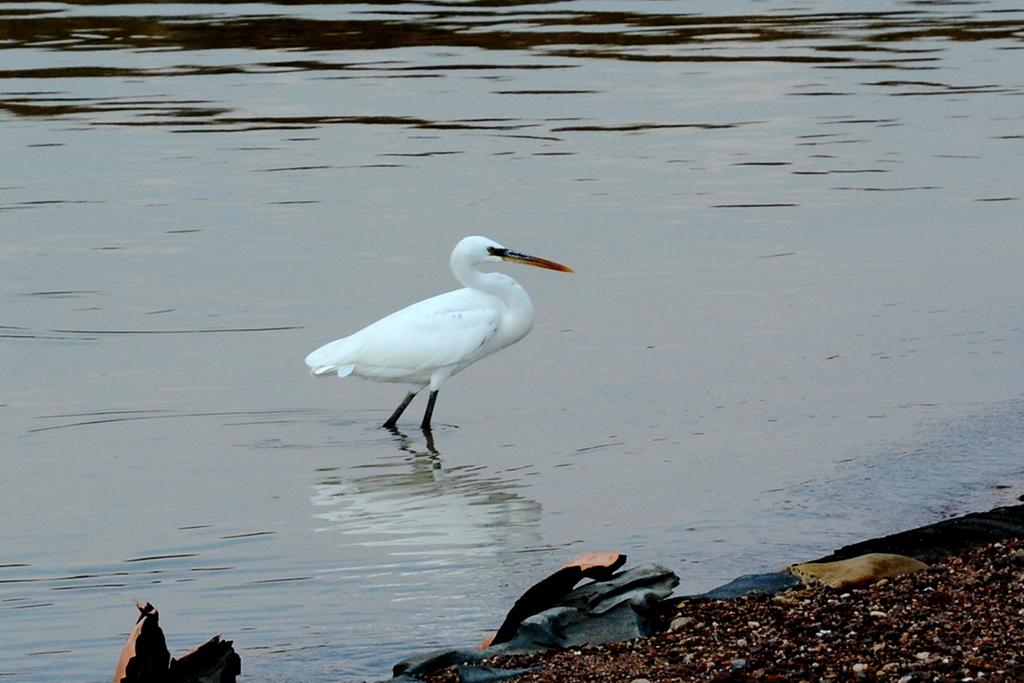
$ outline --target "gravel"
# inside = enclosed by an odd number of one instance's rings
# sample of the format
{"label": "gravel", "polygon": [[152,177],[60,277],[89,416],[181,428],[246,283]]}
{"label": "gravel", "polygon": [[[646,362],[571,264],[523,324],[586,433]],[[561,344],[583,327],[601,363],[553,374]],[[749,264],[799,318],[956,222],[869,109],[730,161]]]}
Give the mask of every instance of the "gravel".
{"label": "gravel", "polygon": [[[659,633],[649,638],[572,650],[487,660],[482,665],[506,668],[531,667],[535,671],[510,680],[538,682],[724,681],[890,681],[900,683],[915,681],[1024,681],[1024,543],[1010,539],[943,558],[924,571],[881,581],[856,589],[797,588],[770,598],[746,598],[724,601],[670,603],[658,618]],[[454,667],[425,678],[429,683],[450,683],[460,680]]]}

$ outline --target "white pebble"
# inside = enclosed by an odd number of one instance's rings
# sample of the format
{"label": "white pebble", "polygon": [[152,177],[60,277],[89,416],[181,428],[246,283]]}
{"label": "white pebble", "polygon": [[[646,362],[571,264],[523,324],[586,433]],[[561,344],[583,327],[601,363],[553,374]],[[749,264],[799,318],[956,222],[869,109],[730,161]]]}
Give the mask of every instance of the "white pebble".
{"label": "white pebble", "polygon": [[681,616],[674,618],[670,625],[669,630],[673,632],[681,629],[690,624],[694,621],[694,617],[684,616]]}

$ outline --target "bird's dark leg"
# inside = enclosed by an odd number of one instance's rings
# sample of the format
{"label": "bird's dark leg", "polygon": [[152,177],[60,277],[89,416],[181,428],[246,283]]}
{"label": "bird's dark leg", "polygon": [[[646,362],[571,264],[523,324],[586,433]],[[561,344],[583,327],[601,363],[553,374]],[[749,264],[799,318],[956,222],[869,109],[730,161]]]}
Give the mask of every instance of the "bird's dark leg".
{"label": "bird's dark leg", "polygon": [[384,428],[389,429],[393,429],[396,427],[397,421],[402,414],[416,395],[418,391],[410,391],[383,425]]}
{"label": "bird's dark leg", "polygon": [[427,432],[431,432],[431,419],[438,393],[437,389],[430,392],[427,406],[420,426],[423,431]]}

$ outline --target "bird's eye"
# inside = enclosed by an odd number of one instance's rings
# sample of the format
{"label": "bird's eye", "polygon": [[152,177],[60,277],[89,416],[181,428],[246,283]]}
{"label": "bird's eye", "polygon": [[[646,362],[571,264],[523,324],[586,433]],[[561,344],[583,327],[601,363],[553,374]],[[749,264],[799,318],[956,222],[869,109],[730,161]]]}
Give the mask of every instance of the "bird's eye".
{"label": "bird's eye", "polygon": [[487,250],[490,255],[500,257],[504,257],[508,252],[508,250],[504,248],[492,247],[488,246]]}

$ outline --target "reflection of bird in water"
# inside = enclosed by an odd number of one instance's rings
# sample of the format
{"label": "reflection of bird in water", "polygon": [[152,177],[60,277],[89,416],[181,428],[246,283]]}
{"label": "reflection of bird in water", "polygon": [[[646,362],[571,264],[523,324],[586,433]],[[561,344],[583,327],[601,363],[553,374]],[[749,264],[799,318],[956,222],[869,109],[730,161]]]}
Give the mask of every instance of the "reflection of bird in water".
{"label": "reflection of bird in water", "polygon": [[431,394],[420,427],[428,432],[438,391],[445,380],[477,361],[520,340],[530,331],[533,321],[533,306],[525,290],[512,278],[504,274],[479,271],[478,266],[491,262],[509,261],[564,272],[573,272],[570,268],[558,263],[512,251],[485,237],[469,236],[458,242],[451,255],[450,264],[454,276],[465,287],[418,302],[389,315],[351,335],[326,344],[309,354],[305,360],[314,375],[356,376],[371,380],[409,384],[414,386],[384,424],[385,428],[394,428],[400,416],[418,392],[429,386]]}
{"label": "reflection of bird in water", "polygon": [[[402,432],[395,427],[388,428],[397,439],[398,446],[399,450],[415,456],[422,456],[435,457],[441,455],[435,446],[432,431],[428,429],[424,429],[426,452],[422,451],[415,448],[408,435]],[[439,467],[439,462],[434,464]]]}
{"label": "reflection of bird in water", "polygon": [[507,548],[530,547],[541,543],[539,527],[541,507],[538,502],[522,495],[524,473],[488,473],[486,468],[473,465],[446,467],[439,457],[394,453],[346,472],[341,470],[318,472],[311,497],[315,530],[329,535],[345,548],[343,558],[345,566],[381,566],[400,561],[405,569],[411,570],[420,562],[450,562],[458,556],[489,554]]}

